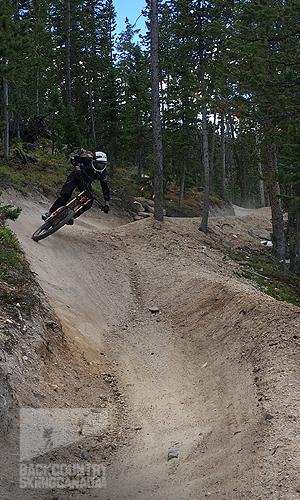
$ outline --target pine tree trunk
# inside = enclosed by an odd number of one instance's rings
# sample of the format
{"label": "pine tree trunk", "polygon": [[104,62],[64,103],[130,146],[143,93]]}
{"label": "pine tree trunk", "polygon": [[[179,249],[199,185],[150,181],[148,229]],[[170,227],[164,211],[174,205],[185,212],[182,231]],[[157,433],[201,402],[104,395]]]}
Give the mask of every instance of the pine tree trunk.
{"label": "pine tree trunk", "polygon": [[[138,147],[138,174],[139,180],[142,176],[143,172],[143,162],[142,147],[141,134],[139,134]],[[139,129],[142,130],[142,117],[141,110],[138,115],[138,119]]]}
{"label": "pine tree trunk", "polygon": [[258,132],[256,127],[255,129],[255,130],[256,152],[258,157],[258,169],[260,176],[259,185],[260,191],[261,207],[265,207],[265,199],[264,186],[264,182],[262,178],[263,173],[262,168],[261,157],[261,153],[260,142]]}
{"label": "pine tree trunk", "polygon": [[279,259],[285,262],[286,246],[284,226],[283,213],[281,201],[279,197],[280,191],[278,182],[274,179],[274,175],[277,171],[277,159],[276,146],[273,142],[267,146],[268,175],[269,185],[269,192],[271,209],[272,215],[272,229],[274,237],[274,241],[273,241],[275,256]]}
{"label": "pine tree trunk", "polygon": [[70,0],[66,0],[66,56],[66,97],[67,107],[72,108],[71,80],[71,21],[70,4]]}
{"label": "pine tree trunk", "polygon": [[185,186],[186,167],[185,163],[185,161],[182,166],[182,170],[180,188],[179,205],[178,205],[180,210],[181,210],[183,205],[183,201]]}
{"label": "pine tree trunk", "polygon": [[36,114],[38,115],[40,114],[39,103],[39,94],[40,76],[40,69],[41,68],[37,67],[36,76]]}
{"label": "pine tree trunk", "polygon": [[294,274],[299,276],[300,272],[299,263],[299,237],[298,237],[300,229],[300,217],[298,213],[292,213],[292,209],[294,204],[295,197],[298,197],[296,192],[291,184],[288,189],[288,194],[290,198],[287,202],[288,221],[287,224],[287,233],[286,238],[290,260],[289,270]]}
{"label": "pine tree trunk", "polygon": [[159,91],[159,57],[158,59],[159,49],[158,22],[158,0],[151,0],[150,23],[151,45],[151,84],[152,106],[153,147],[154,169],[154,218],[159,221],[163,221],[163,165],[162,142],[160,106]]}
{"label": "pine tree trunk", "polygon": [[108,145],[109,151],[109,176],[112,178],[114,176],[115,170],[115,152],[114,137],[111,136],[109,142],[109,147]]}
{"label": "pine tree trunk", "polygon": [[245,171],[244,150],[244,144],[243,133],[241,136],[241,150],[239,166],[239,182],[241,193],[241,202],[242,206],[246,206],[247,198],[246,182],[245,177]]}
{"label": "pine tree trunk", "polygon": [[234,202],[235,196],[235,189],[233,171],[233,147],[231,134],[231,130],[230,119],[226,121],[226,141],[227,145],[226,152],[226,158],[229,172],[230,186],[230,198],[231,202]]}
{"label": "pine tree trunk", "polygon": [[202,218],[201,225],[199,229],[205,233],[207,233],[208,225],[209,208],[210,186],[210,178],[209,155],[208,139],[207,120],[207,113],[206,106],[205,103],[202,107],[202,126],[203,148],[203,153],[204,175],[205,180],[204,195],[204,201]]}
{"label": "pine tree trunk", "polygon": [[93,109],[93,105],[92,88],[91,83],[90,66],[88,61],[87,67],[88,85],[89,100],[90,114],[92,132],[93,144],[95,148],[96,146],[96,138],[95,125]]}
{"label": "pine tree trunk", "polygon": [[[186,148],[185,144],[188,144],[188,138],[189,134],[187,125],[187,121],[185,111],[187,109],[188,103],[185,95],[182,100],[183,108],[182,126],[184,147],[183,145],[182,150],[182,157],[181,176],[180,189],[179,202],[178,206],[180,211],[182,208],[185,189],[185,185],[187,166],[187,162],[188,152]],[[188,95],[187,89],[183,92]]]}
{"label": "pine tree trunk", "polygon": [[[238,171],[239,185],[241,193],[241,200],[245,202],[246,195],[245,186],[245,182],[243,170],[243,161],[240,157],[237,151],[236,142],[236,140],[234,136],[234,130],[232,122],[232,118],[230,118],[230,126],[231,140],[234,159]],[[234,181],[232,181],[232,185],[234,189]]]}
{"label": "pine tree trunk", "polygon": [[[298,240],[298,244],[297,247],[298,245],[297,256],[297,275],[300,276],[300,240]],[[300,223],[299,226],[300,228]]]}
{"label": "pine tree trunk", "polygon": [[[260,178],[259,185],[260,191],[261,207],[265,207],[266,205],[265,200],[264,185],[264,181],[261,179]],[[261,178],[263,173],[262,170],[262,165],[260,160],[258,163],[258,168],[260,176]]]}
{"label": "pine tree trunk", "polygon": [[288,227],[287,229],[289,245],[290,264],[289,268],[292,273],[295,274],[297,273],[297,253],[299,244],[298,243],[298,238],[297,240],[293,238],[293,235],[296,231],[296,220],[294,216],[290,215],[289,214],[288,223]]}
{"label": "pine tree trunk", "polygon": [[221,199],[225,201],[226,197],[225,181],[226,177],[226,162],[225,137],[225,122],[224,115],[222,115],[221,118]]}
{"label": "pine tree trunk", "polygon": [[4,78],[3,81],[3,89],[4,109],[3,116],[5,123],[3,139],[4,151],[4,159],[8,161],[9,155],[9,116],[8,107],[9,103],[8,92],[8,86],[7,82]]}
{"label": "pine tree trunk", "polygon": [[210,158],[210,187],[212,183],[212,178],[214,167],[214,163],[215,145],[215,140],[216,122],[216,113],[214,113],[214,117],[212,135],[211,151]]}

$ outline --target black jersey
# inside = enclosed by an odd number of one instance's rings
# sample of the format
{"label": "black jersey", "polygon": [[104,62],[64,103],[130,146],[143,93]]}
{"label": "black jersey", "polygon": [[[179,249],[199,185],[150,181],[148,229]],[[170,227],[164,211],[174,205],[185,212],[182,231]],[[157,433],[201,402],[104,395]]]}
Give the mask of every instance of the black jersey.
{"label": "black jersey", "polygon": [[74,166],[79,165],[84,179],[89,185],[95,180],[99,180],[101,184],[103,195],[105,201],[109,201],[110,197],[109,189],[107,184],[106,177],[106,169],[101,173],[95,171],[92,167],[92,157],[87,157],[75,156],[70,160]]}

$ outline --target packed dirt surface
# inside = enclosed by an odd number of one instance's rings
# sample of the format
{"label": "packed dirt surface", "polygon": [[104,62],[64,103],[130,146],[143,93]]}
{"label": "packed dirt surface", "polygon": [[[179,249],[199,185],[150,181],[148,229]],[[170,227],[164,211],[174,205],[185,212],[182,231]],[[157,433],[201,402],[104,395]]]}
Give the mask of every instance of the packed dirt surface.
{"label": "packed dirt surface", "polygon": [[[24,198],[13,192],[5,192],[2,200],[22,207],[22,214],[11,226],[16,233],[39,283],[62,326],[65,338],[66,361],[45,360],[48,377],[56,389],[48,394],[41,406],[46,407],[76,407],[107,408],[110,428],[105,440],[83,438],[78,445],[61,450],[51,460],[78,461],[78,448],[86,450],[85,460],[94,463],[101,460],[106,470],[106,488],[78,490],[18,490],[16,484],[1,497],[7,499],[77,499],[88,498],[108,500],[201,500],[207,498],[233,500],[291,500],[300,498],[299,360],[300,338],[300,309],[286,303],[280,303],[259,291],[255,285],[240,276],[238,264],[225,257],[218,247],[225,245],[247,249],[261,248],[261,242],[271,231],[270,209],[246,210],[235,207],[236,216],[209,218],[210,232],[206,235],[199,231],[200,220],[196,218],[165,218],[162,225],[148,219],[132,222],[121,217],[113,208],[107,216],[92,208],[72,225],[37,243],[30,236],[40,223],[40,217],[50,202],[38,194]],[[82,376],[81,392],[76,389],[74,369]],[[98,392],[105,393],[104,381],[112,391],[100,399]]]}

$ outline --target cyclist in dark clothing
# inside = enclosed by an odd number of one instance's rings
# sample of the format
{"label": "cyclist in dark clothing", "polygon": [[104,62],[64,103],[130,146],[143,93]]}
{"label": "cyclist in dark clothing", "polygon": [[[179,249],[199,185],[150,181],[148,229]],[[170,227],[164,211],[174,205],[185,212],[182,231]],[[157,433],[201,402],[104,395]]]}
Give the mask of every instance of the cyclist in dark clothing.
{"label": "cyclist in dark clothing", "polygon": [[[42,215],[43,220],[45,220],[56,210],[67,203],[71,197],[73,191],[76,187],[80,191],[84,190],[83,180],[92,192],[91,184],[95,180],[99,180],[102,188],[105,205],[100,209],[107,214],[109,210],[110,191],[109,190],[106,178],[107,156],[104,152],[96,152],[91,156],[87,157],[75,156],[71,159],[74,169],[67,178],[65,183],[62,188],[59,197],[50,208],[49,211]],[[93,201],[92,199],[77,215],[78,216],[85,211],[91,208]],[[71,224],[73,223],[73,219],[71,219]]]}

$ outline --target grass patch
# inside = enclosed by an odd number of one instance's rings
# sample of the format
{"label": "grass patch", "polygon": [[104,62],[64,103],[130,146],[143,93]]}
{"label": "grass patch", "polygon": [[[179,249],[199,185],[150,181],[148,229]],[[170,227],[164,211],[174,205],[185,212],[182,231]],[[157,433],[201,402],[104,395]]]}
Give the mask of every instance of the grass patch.
{"label": "grass patch", "polygon": [[50,187],[58,189],[64,183],[67,176],[71,171],[71,165],[66,162],[66,164],[55,165],[48,163],[29,164],[21,165],[10,160],[10,161],[0,164],[0,184],[1,188],[11,187],[25,194],[30,186],[38,186],[43,192],[48,192]]}
{"label": "grass patch", "polygon": [[179,203],[180,191],[173,186],[172,189],[167,190],[164,197],[164,201],[165,207],[168,212],[176,214],[176,212],[181,213],[181,215],[188,217],[199,217],[201,214],[201,205],[203,198],[203,193],[200,193],[191,189],[185,191],[182,202],[182,208],[183,209],[179,210]]}
{"label": "grass patch", "polygon": [[48,192],[52,188],[60,188],[67,176],[73,168],[68,157],[64,154],[60,154],[55,156],[41,148],[37,147],[33,153],[27,153],[23,152],[26,163],[20,159],[18,152],[22,150],[22,146],[19,144],[10,148],[10,158],[8,161],[0,160],[0,188],[12,187],[25,194],[30,187],[34,185],[39,187],[44,192]]}
{"label": "grass patch", "polygon": [[13,232],[5,226],[5,222],[7,219],[16,220],[21,212],[21,208],[15,208],[10,205],[2,206],[0,203],[0,297],[2,304],[13,303],[22,301],[27,282],[30,275],[28,264],[18,242],[17,238]]}
{"label": "grass patch", "polygon": [[1,224],[0,227],[0,296],[2,303],[15,303],[23,300],[25,290],[28,282],[29,272],[29,267],[27,262],[16,237],[12,231]]}
{"label": "grass patch", "polygon": [[262,250],[260,251],[245,252],[228,249],[225,253],[225,258],[228,257],[240,264],[241,268],[240,275],[256,283],[261,291],[280,301],[287,301],[300,308],[300,278],[289,271],[282,269],[282,267],[272,254]]}

